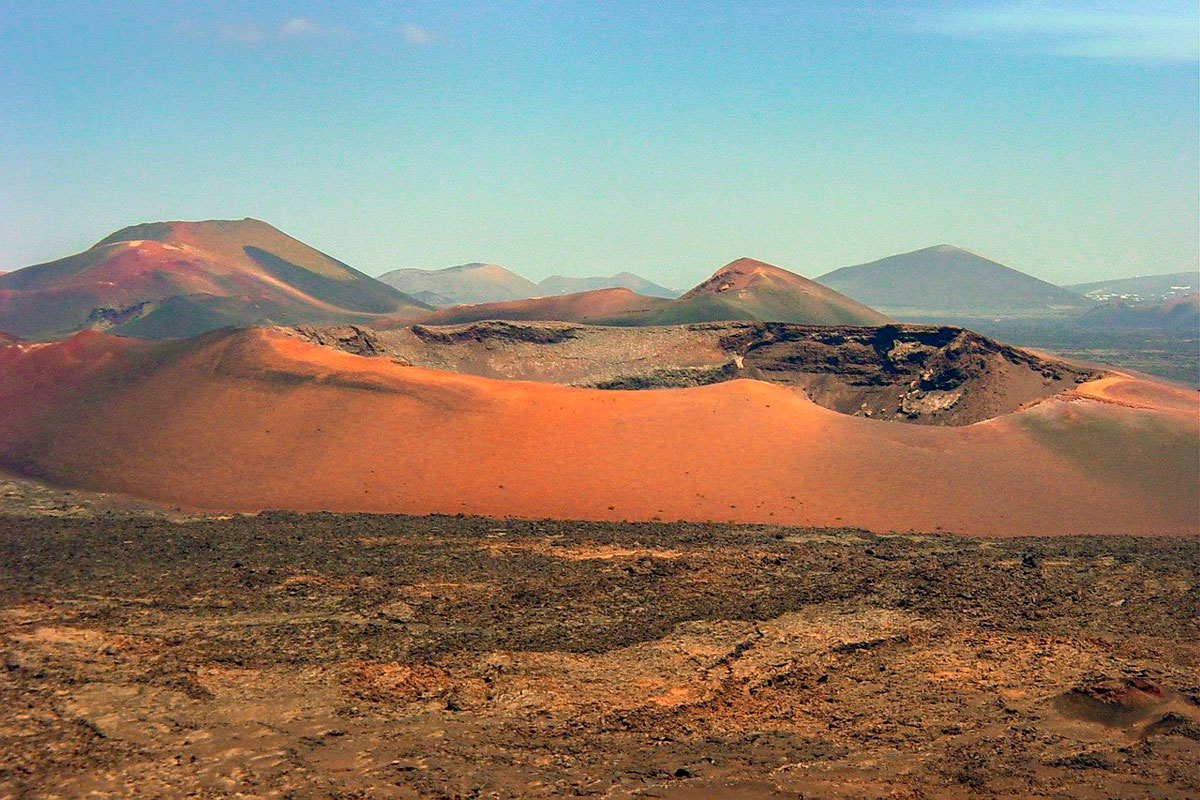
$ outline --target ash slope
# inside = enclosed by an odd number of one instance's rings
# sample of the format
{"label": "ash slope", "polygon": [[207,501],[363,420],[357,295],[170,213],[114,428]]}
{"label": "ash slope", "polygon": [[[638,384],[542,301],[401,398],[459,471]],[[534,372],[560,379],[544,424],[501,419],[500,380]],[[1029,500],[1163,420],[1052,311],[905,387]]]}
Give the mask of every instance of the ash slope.
{"label": "ash slope", "polygon": [[26,338],[51,339],[85,328],[151,338],[181,337],[231,325],[365,322],[384,317],[416,316],[430,307],[255,219],[146,223],[119,230],[81,253],[0,276],[0,329]]}
{"label": "ash slope", "polygon": [[215,332],[189,340],[156,343],[85,333],[55,344],[13,345],[0,349],[0,400],[10,412],[0,419],[0,467],[63,485],[110,491],[200,509],[249,511],[267,509],[481,513],[485,515],[593,519],[675,519],[786,523],[992,535],[1091,533],[1196,535],[1199,475],[1196,394],[1118,374],[1089,382],[1029,409],[965,427],[920,426],[851,417],[819,406],[787,387],[747,379],[685,389],[625,392],[489,379],[406,366],[314,344],[278,329]]}

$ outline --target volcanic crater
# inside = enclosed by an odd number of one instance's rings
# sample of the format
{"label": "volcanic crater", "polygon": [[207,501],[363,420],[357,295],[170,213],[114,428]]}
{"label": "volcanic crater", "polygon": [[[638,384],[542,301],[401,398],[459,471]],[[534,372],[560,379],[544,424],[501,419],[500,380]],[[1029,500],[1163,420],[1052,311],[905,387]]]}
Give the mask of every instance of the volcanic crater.
{"label": "volcanic crater", "polygon": [[397,330],[378,331],[358,326],[293,328],[289,332],[308,341],[360,355],[386,357],[403,364],[458,372],[496,379],[537,381],[600,389],[637,390],[686,387],[750,378],[791,387],[819,405],[845,414],[929,425],[968,425],[1017,410],[1099,376],[1099,372],[1009,346],[964,329],[950,326],[891,324],[875,327],[806,325],[762,322],[720,322],[632,329],[553,322],[491,321],[444,326],[415,325]]}

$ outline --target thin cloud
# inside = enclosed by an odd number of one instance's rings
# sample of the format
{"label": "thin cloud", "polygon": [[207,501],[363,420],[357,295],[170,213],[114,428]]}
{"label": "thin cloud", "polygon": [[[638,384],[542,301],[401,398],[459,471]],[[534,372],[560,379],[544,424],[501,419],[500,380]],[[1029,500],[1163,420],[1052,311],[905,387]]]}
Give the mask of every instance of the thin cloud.
{"label": "thin cloud", "polygon": [[428,46],[436,43],[436,36],[429,30],[419,25],[413,23],[409,23],[402,26],[400,33],[405,42],[413,45]]}
{"label": "thin cloud", "polygon": [[282,24],[279,30],[279,35],[283,38],[288,38],[310,36],[318,36],[327,35],[332,33],[312,20],[305,18],[293,18]]}
{"label": "thin cloud", "polygon": [[1066,57],[1113,59],[1158,62],[1192,63],[1200,61],[1200,15],[1195,4],[1110,2],[1101,6],[1061,1],[1057,2],[1024,2],[929,11],[917,16],[918,25],[927,30],[960,39],[990,42]]}
{"label": "thin cloud", "polygon": [[260,42],[267,38],[267,34],[262,27],[252,23],[243,24],[221,24],[213,27],[212,31],[213,37],[223,41],[247,44]]}
{"label": "thin cloud", "polygon": [[272,26],[266,26],[251,22],[243,23],[222,23],[209,26],[201,26],[189,21],[176,25],[175,32],[179,35],[242,44],[255,44],[272,41],[281,41],[349,36],[347,29],[341,26],[324,26],[310,18],[294,17]]}

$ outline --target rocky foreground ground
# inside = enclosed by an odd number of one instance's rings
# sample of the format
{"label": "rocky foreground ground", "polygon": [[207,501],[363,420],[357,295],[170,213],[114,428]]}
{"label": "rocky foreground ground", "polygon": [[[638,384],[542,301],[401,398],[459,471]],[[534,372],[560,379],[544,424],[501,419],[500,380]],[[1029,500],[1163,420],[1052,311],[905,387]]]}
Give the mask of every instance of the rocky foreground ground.
{"label": "rocky foreground ground", "polygon": [[1089,537],[999,541],[938,536],[874,536],[855,531],[689,524],[610,524],[433,517],[274,514],[184,521],[73,499],[61,507],[42,497],[42,516],[0,516],[0,797],[648,797],[685,798],[1042,796],[1047,797],[1200,797],[1200,541]]}

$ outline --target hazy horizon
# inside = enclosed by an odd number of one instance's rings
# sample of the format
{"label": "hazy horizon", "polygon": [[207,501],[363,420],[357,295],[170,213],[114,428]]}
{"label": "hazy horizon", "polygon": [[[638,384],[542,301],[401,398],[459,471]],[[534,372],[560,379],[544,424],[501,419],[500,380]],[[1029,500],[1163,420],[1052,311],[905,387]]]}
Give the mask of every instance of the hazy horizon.
{"label": "hazy horizon", "polygon": [[813,278],[837,268],[939,244],[953,244],[1057,284],[1194,270],[1200,262],[1200,87],[1195,4],[1063,1],[824,5],[813,10],[730,2],[699,11],[683,4],[527,7],[515,4],[362,3],[348,9],[301,3],[167,5],[131,1],[88,9],[64,2],[0,7],[1,194],[0,271],[77,253],[119,227],[162,219],[259,218],[373,276],[402,267],[433,269],[475,261],[498,263],[532,280],[631,271],[665,286],[684,289],[735,257],[752,256]]}

